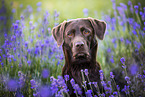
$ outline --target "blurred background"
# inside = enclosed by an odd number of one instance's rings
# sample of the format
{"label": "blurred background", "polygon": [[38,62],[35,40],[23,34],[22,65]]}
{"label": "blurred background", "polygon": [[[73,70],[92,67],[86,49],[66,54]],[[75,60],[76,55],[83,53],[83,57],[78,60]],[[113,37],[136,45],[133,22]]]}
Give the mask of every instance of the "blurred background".
{"label": "blurred background", "polygon": [[[88,15],[85,17],[92,16],[100,19],[102,15],[102,14],[106,13],[113,14],[113,12],[111,12],[112,4],[111,0],[75,0],[34,0],[36,1],[28,0],[1,0],[0,3],[0,10],[1,22],[3,19],[6,21],[0,23],[1,27],[0,28],[1,34],[3,31],[1,30],[5,30],[7,32],[10,27],[12,22],[11,20],[12,18],[16,19],[20,19],[21,14],[25,13],[21,11],[24,9],[29,8],[31,9],[29,10],[31,12],[32,11],[35,18],[35,13],[39,11],[41,11],[41,15],[40,13],[39,15],[41,18],[44,11],[49,11],[50,14],[54,14],[55,9],[56,10],[58,11],[60,15],[59,16],[59,22],[61,22],[68,19],[80,18],[84,17],[83,9],[85,12],[84,8],[86,8],[90,11],[88,11]],[[144,5],[144,0],[131,0],[132,4],[135,5],[139,3],[142,5],[142,8],[145,4]],[[116,5],[117,7],[120,3],[121,2],[127,4],[128,2],[128,0],[116,0]],[[38,3],[39,1],[40,3],[40,4]],[[0,44],[2,42],[1,40]],[[32,10],[31,7],[33,8]],[[4,16],[4,18],[3,17],[1,16]],[[130,13],[129,11],[128,13]]]}
{"label": "blurred background", "polygon": [[[6,27],[10,27],[9,19],[11,18],[15,18],[20,19],[20,15],[22,14],[22,9],[25,9],[29,7],[29,6],[33,8],[33,14],[34,14],[38,11],[49,11],[52,15],[54,11],[55,10],[56,10],[60,13],[60,17],[59,21],[61,22],[68,19],[71,19],[84,17],[83,10],[85,8],[89,9],[88,10],[89,16],[95,16],[97,18],[101,18],[101,14],[104,13],[108,13],[110,11],[111,13],[112,4],[111,0],[34,0],[36,1],[30,0],[1,0],[0,7],[0,13],[1,15],[5,15],[7,18],[7,22],[8,20]],[[144,0],[131,0],[133,4],[134,5],[138,4],[139,1],[143,7],[145,5]],[[121,2],[127,4],[128,2],[128,0],[116,0],[116,5],[117,7],[120,3]],[[41,2],[41,7],[37,7],[39,6],[38,2]]]}
{"label": "blurred background", "polygon": [[[103,20],[107,23],[107,29],[105,35],[105,39],[102,41],[98,40],[99,44],[98,52],[97,57],[97,61],[100,63],[106,79],[112,82],[116,81],[115,85],[112,84],[112,88],[106,88],[108,89],[112,89],[110,94],[115,95],[116,89],[120,86],[117,94],[121,94],[129,97],[138,97],[144,95],[145,88],[145,41],[145,5],[144,0],[0,0],[0,96],[5,97],[26,97],[31,96],[40,97],[49,97],[55,94],[59,97],[62,97],[64,90],[65,85],[60,84],[59,81],[63,81],[61,82],[64,83],[61,76],[61,70],[63,66],[64,62],[64,58],[61,46],[58,49],[57,45],[52,36],[51,31],[52,28],[65,20],[70,20],[70,19],[91,17]],[[112,77],[110,72],[114,72],[113,73],[116,77]],[[51,92],[45,93],[48,91],[53,91]]]}
{"label": "blurred background", "polygon": [[[101,14],[104,13],[111,12],[112,4],[111,0],[77,0],[34,0],[36,1],[28,0],[1,0],[0,7],[0,15],[2,16],[6,16],[6,20],[4,24],[7,25],[4,27],[10,27],[10,23],[11,24],[9,19],[11,18],[15,18],[20,19],[20,15],[22,14],[22,9],[28,8],[29,6],[33,8],[33,14],[34,14],[38,11],[49,11],[52,15],[55,9],[56,10],[60,13],[60,17],[59,21],[62,22],[64,20],[78,18],[80,18],[84,16],[83,11],[84,8],[87,8],[89,11],[89,16],[95,16],[97,18],[101,18]],[[143,0],[131,0],[134,6],[135,5],[138,4],[139,1],[143,7],[145,5]],[[128,0],[116,0],[116,5],[119,5],[120,3],[121,2],[127,4]],[[38,2],[41,2],[41,7],[37,7],[39,6]],[[1,28],[2,30],[2,27]]]}

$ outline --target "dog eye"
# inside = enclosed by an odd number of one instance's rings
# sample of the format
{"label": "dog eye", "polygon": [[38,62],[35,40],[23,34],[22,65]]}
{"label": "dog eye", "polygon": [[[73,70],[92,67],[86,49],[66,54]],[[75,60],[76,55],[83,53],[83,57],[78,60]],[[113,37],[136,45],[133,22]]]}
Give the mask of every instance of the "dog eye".
{"label": "dog eye", "polygon": [[73,34],[74,33],[70,32],[67,34],[69,37],[73,36]]}
{"label": "dog eye", "polygon": [[91,33],[88,31],[84,31],[84,35],[85,33],[86,35]]}

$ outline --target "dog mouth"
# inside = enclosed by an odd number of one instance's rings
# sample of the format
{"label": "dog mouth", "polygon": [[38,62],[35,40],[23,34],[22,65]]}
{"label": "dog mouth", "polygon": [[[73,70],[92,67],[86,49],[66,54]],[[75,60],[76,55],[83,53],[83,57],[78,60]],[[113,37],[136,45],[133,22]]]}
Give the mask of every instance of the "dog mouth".
{"label": "dog mouth", "polygon": [[82,59],[87,59],[91,56],[90,55],[89,53],[78,53],[74,55],[73,58],[75,59],[84,60]]}

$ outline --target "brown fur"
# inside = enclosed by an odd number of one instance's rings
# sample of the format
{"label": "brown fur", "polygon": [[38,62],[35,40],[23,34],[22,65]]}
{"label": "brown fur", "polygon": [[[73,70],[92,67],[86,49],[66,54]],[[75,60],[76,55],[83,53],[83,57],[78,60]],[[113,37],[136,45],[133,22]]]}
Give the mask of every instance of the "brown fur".
{"label": "brown fur", "polygon": [[[106,23],[98,20],[96,19],[88,18],[84,18],[86,19],[77,19],[69,21],[65,21],[59,25],[57,27],[53,28],[52,33],[54,37],[57,42],[58,46],[62,45],[65,58],[65,62],[64,66],[62,70],[62,75],[64,78],[64,75],[69,75],[70,79],[72,78],[73,78],[78,85],[82,88],[82,81],[81,70],[88,69],[89,73],[89,75],[88,75],[91,82],[98,82],[99,87],[101,90],[101,83],[100,79],[99,70],[101,69],[100,64],[96,61],[96,57],[98,45],[97,39],[94,37],[96,36],[101,40],[103,40],[104,35],[106,27]],[[69,91],[70,96],[74,96],[74,91],[72,86],[71,85],[70,80],[67,83],[67,84]],[[83,45],[78,47],[74,44],[80,43],[78,42],[83,42]],[[79,53],[83,53],[83,58],[85,59],[80,59]],[[69,31],[70,32],[72,32],[72,36],[68,36]],[[84,34],[86,30],[90,32],[88,33],[90,34]],[[94,93],[96,91],[95,87],[93,86]],[[85,76],[85,80],[88,81],[86,77]],[[90,88],[89,85],[88,88]],[[84,91],[83,93],[84,96]],[[85,30],[83,30],[84,28]],[[85,90],[81,90],[83,91]],[[79,58],[76,58],[77,57]]]}

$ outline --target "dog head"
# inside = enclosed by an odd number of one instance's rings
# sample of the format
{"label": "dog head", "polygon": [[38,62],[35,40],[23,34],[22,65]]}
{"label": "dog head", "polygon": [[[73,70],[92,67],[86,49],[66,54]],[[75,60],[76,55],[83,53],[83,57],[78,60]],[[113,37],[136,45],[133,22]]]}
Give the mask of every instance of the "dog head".
{"label": "dog head", "polygon": [[[91,51],[93,47],[97,45],[96,35],[100,40],[103,40],[106,27],[106,23],[102,21],[96,19],[90,18],[79,18],[81,19],[76,19],[68,21],[65,21],[52,29],[52,33],[54,37],[54,38],[57,42],[58,46],[62,45],[63,43],[63,47],[64,45],[66,49],[68,49],[70,54],[69,54],[71,59],[73,62],[77,62],[82,63],[82,62],[91,61],[92,57],[92,51]],[[96,55],[95,53],[94,55]]]}

